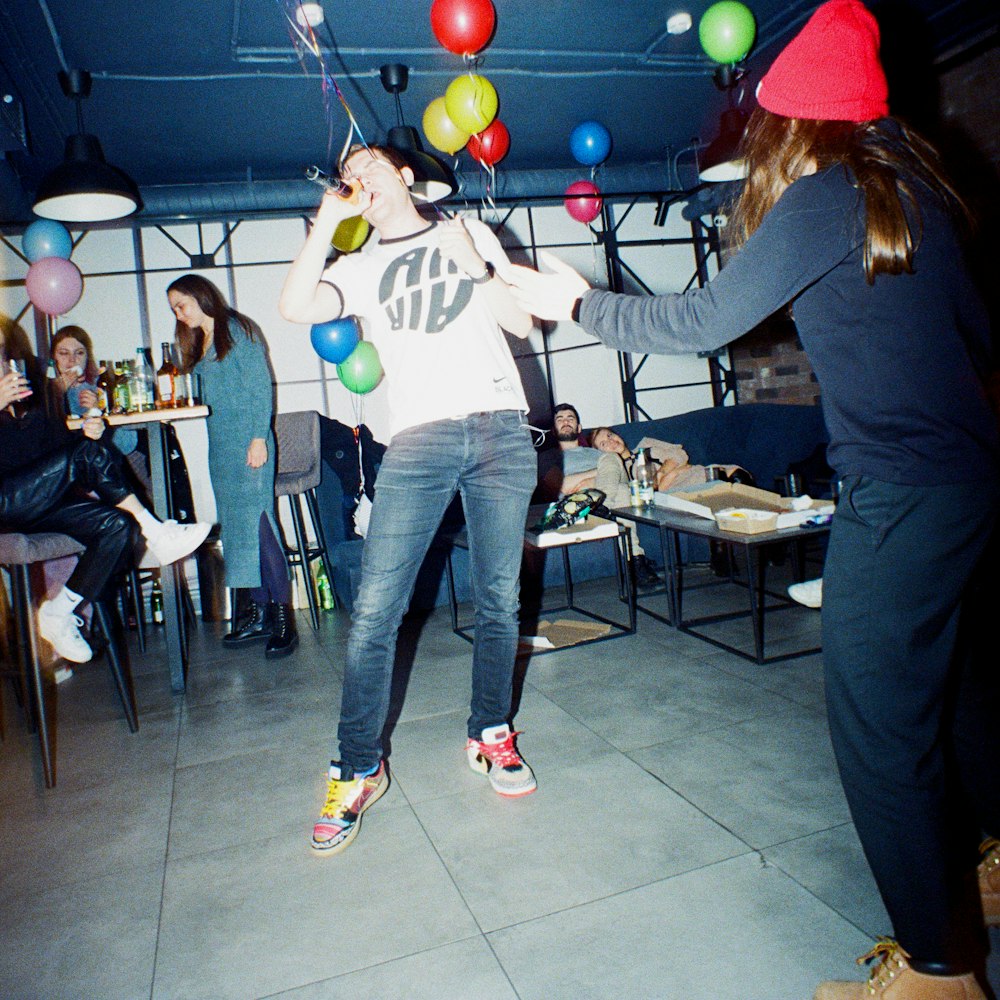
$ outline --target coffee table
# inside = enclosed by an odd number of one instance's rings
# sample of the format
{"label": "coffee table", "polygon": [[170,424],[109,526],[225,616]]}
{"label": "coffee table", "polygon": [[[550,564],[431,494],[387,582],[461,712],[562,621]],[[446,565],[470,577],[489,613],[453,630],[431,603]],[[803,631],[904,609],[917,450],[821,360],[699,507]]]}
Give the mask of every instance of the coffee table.
{"label": "coffee table", "polygon": [[[545,505],[530,507],[523,539],[525,554],[529,557],[551,549],[560,551],[563,564],[564,601],[557,606],[539,609],[538,614],[549,614],[565,611],[572,611],[590,620],[610,626],[608,634],[578,640],[570,646],[533,649],[533,656],[633,634],[636,630],[637,618],[636,594],[631,565],[632,551],[631,538],[627,528],[617,522],[591,515],[584,524],[557,531],[539,533],[533,529],[546,509]],[[576,603],[570,555],[573,546],[608,542],[614,543],[620,600],[627,606],[627,620],[624,624]],[[453,537],[453,545],[448,554],[446,570],[453,633],[473,642],[474,624],[460,625],[452,559],[454,549],[468,549],[467,531],[463,529]]]}
{"label": "coffee table", "polygon": [[[616,517],[658,529],[665,573],[668,615],[664,616],[638,602],[638,610],[671,626],[761,665],[808,655],[821,651],[821,645],[771,656],[765,656],[765,612],[801,607],[785,595],[765,589],[767,560],[760,557],[762,548],[769,545],[795,543],[829,534],[831,524],[809,525],[751,534],[744,534],[721,530],[714,520],[652,504],[640,507],[614,507]],[[747,584],[732,579],[727,581],[746,588],[749,596],[749,608],[685,620],[683,613],[684,570],[679,553],[679,539],[681,535],[700,537],[743,550],[747,569]],[[754,654],[705,633],[700,627],[746,617],[751,619]]]}

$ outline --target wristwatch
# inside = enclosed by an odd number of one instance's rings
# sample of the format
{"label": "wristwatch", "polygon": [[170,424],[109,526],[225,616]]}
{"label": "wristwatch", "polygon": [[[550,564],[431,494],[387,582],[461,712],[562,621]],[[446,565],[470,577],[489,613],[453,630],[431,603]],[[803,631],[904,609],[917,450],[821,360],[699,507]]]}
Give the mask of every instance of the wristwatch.
{"label": "wristwatch", "polygon": [[477,285],[484,284],[492,280],[495,275],[495,270],[494,265],[490,262],[486,262],[484,273],[478,277],[470,278],[472,284]]}

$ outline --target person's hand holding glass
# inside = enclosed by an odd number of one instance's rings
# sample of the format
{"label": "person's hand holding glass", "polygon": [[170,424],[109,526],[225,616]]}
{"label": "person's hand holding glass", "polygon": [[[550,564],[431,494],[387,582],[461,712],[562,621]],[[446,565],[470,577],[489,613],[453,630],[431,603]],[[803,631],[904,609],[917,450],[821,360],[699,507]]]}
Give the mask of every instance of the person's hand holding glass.
{"label": "person's hand holding glass", "polygon": [[0,378],[0,409],[11,407],[15,415],[20,415],[18,404],[32,395],[32,390],[27,378],[25,362],[21,359],[9,359],[6,365],[6,370]]}

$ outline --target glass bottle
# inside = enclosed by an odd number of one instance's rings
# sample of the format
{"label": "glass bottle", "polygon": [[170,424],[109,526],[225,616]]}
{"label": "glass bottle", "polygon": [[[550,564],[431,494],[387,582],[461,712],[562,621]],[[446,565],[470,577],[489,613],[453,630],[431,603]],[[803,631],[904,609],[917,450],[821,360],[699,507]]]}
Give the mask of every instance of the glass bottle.
{"label": "glass bottle", "polygon": [[639,505],[648,505],[652,503],[654,498],[655,480],[654,463],[647,448],[642,448],[637,451],[633,460],[631,476],[633,480],[637,485],[632,488],[633,495],[637,498]]}
{"label": "glass bottle", "polygon": [[172,345],[168,342],[162,342],[162,349],[163,362],[156,374],[157,400],[156,405],[159,409],[175,408],[177,404],[177,381],[179,373],[172,357]]}
{"label": "glass bottle", "polygon": [[332,588],[324,566],[321,561],[316,576],[316,583],[321,607],[325,610],[332,610],[335,606],[335,600]]}
{"label": "glass bottle", "polygon": [[119,414],[126,414],[130,412],[131,404],[129,379],[126,364],[124,360],[115,361],[114,374],[115,378],[113,391],[114,401],[113,412]]}
{"label": "glass bottle", "polygon": [[141,411],[147,411],[155,408],[155,375],[146,349],[139,345],[136,349],[135,366],[135,382],[137,389],[138,400],[133,401],[136,408]]}
{"label": "glass bottle", "polygon": [[99,366],[99,372],[97,380],[97,405],[104,415],[112,411],[113,406],[114,372],[111,360],[101,360]]}
{"label": "glass bottle", "polygon": [[154,625],[158,625],[163,624],[164,619],[163,593],[159,578],[153,577],[150,595],[150,609],[151,619]]}

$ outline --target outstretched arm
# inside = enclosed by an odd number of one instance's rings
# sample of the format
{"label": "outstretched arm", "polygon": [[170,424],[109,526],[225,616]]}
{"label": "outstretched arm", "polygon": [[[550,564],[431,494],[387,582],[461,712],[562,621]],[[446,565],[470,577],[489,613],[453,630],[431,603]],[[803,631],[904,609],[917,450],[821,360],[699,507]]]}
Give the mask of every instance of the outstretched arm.
{"label": "outstretched arm", "polygon": [[329,190],[324,196],[303,248],[289,270],[279,300],[279,312],[287,320],[297,323],[318,323],[337,318],[342,314],[343,303],[338,291],[331,285],[321,281],[326,264],[328,250],[336,228],[344,219],[357,215],[367,207],[366,199],[371,197],[363,192],[361,206],[349,203]]}

